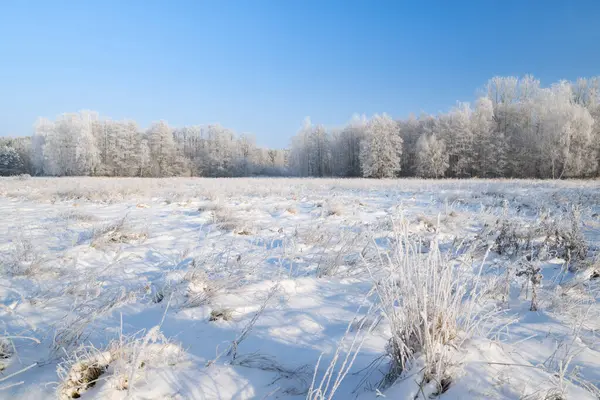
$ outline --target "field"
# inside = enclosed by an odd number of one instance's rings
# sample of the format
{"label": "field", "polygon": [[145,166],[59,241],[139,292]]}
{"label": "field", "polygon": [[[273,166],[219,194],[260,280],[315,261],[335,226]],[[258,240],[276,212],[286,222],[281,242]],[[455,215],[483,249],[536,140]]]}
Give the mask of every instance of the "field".
{"label": "field", "polygon": [[20,399],[66,398],[215,399],[353,399],[393,398],[597,399],[600,392],[599,294],[600,268],[600,181],[257,179],[12,178],[0,179],[0,398]]}

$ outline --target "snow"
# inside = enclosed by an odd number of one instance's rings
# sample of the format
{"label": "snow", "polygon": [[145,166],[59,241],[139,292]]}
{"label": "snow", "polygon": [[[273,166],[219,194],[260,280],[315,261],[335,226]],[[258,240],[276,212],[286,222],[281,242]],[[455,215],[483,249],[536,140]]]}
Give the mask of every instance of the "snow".
{"label": "snow", "polygon": [[[224,399],[305,398],[314,378],[317,386],[337,348],[347,351],[355,334],[365,342],[333,399],[412,398],[437,391],[431,382],[420,388],[421,357],[389,388],[374,390],[386,369],[386,348],[390,335],[389,323],[376,311],[366,314],[374,300],[370,292],[376,279],[377,253],[391,246],[392,230],[400,217],[409,221],[410,234],[429,242],[436,235],[442,249],[456,248],[458,243],[471,243],[488,225],[493,243],[497,220],[510,219],[524,227],[537,223],[543,211],[568,222],[572,206],[580,204],[582,232],[589,246],[589,267],[568,272],[561,257],[543,260],[538,311],[530,311],[531,293],[525,297],[525,278],[511,277],[508,302],[501,301],[506,265],[517,265],[519,260],[492,252],[485,257],[482,276],[491,287],[486,304],[502,306],[496,318],[450,352],[452,356],[452,381],[441,399],[484,398],[510,399],[547,398],[560,392],[565,398],[598,398],[587,386],[600,383],[598,280],[591,278],[600,238],[600,184],[596,181],[285,179],[269,178],[220,179],[34,178],[24,180],[0,179],[0,265],[0,336],[9,337],[14,351],[1,360],[0,386],[16,385],[0,391],[0,398],[22,399],[59,398],[69,372],[80,374],[81,364],[100,357],[111,360],[95,385],[80,391],[81,398]],[[485,248],[468,252],[467,272],[476,273],[486,253]],[[369,332],[357,332],[359,318],[364,317],[375,326]],[[14,376],[9,375],[35,363],[34,367]]]}

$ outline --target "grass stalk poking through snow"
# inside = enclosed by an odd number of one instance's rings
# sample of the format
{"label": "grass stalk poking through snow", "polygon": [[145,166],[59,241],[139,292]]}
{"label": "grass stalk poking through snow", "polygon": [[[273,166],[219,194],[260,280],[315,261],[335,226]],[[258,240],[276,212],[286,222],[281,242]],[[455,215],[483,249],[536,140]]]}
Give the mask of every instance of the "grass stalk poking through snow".
{"label": "grass stalk poking through snow", "polygon": [[446,390],[451,383],[450,369],[453,350],[459,349],[462,342],[470,337],[476,330],[480,322],[494,314],[493,310],[482,311],[478,303],[485,292],[481,279],[481,267],[473,274],[467,266],[461,265],[439,250],[437,239],[433,240],[429,251],[422,252],[421,241],[410,238],[408,224],[402,219],[395,227],[395,244],[390,252],[380,255],[380,270],[371,269],[373,277],[376,281],[376,290],[382,312],[390,325],[392,335],[389,341],[387,350],[390,361],[389,369],[379,386],[384,389],[390,386],[410,368],[413,361],[418,358],[424,363],[423,383],[434,382],[436,387],[431,390],[440,393]]}

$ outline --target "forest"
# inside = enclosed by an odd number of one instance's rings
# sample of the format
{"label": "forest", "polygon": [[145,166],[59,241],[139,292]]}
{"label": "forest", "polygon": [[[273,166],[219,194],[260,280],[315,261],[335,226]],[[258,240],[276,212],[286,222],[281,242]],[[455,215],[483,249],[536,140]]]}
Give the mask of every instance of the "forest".
{"label": "forest", "polygon": [[600,81],[599,77],[578,79],[572,82],[562,80],[544,88],[532,75],[521,77],[494,77],[485,84],[474,104],[459,102],[448,112],[435,115],[426,114],[395,120],[385,113],[369,117],[355,114],[344,128],[327,128],[306,118],[287,149],[269,149],[258,146],[253,135],[239,134],[220,125],[202,125],[173,128],[164,121],[155,122],[144,130],[133,120],[114,121],[89,110],[63,114],[52,120],[41,118],[36,122],[31,136],[0,138],[0,175],[30,174],[36,176],[107,176],[156,177],[189,176],[224,177],[249,176],[351,177],[386,178],[403,177],[448,178],[590,178],[600,176]]}

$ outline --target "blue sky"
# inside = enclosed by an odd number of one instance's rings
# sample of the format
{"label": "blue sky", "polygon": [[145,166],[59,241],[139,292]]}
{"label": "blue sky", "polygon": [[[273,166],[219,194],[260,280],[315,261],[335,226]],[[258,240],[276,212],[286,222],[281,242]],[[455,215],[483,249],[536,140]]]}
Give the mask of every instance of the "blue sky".
{"label": "blue sky", "polygon": [[600,75],[600,0],[532,1],[312,1],[282,0],[264,1],[169,1],[163,0],[0,1],[0,135],[31,133],[33,123],[38,116],[52,117],[63,112],[91,109],[113,118],[133,118],[143,127],[160,118],[175,126],[218,122],[239,132],[254,133],[261,145],[285,147],[305,116],[331,127],[345,123],[353,113],[386,112],[395,117],[405,117],[410,113],[446,111],[458,100],[473,101],[476,91],[493,75],[522,75],[530,72],[547,84],[562,78]]}

